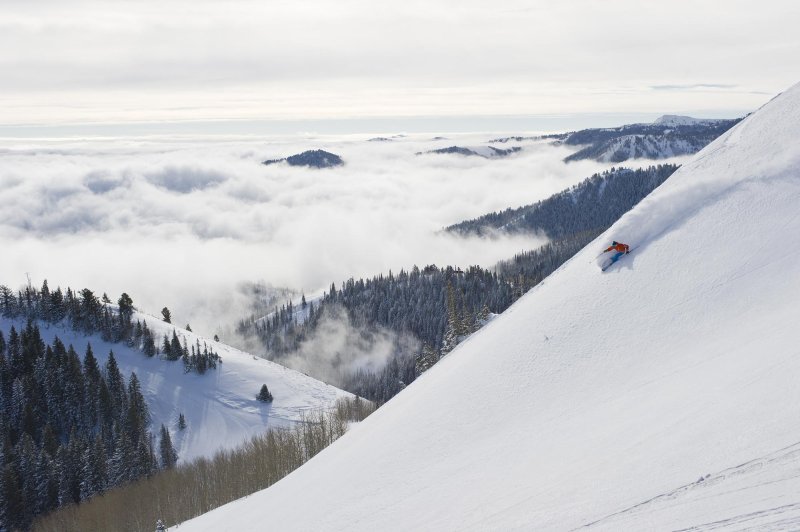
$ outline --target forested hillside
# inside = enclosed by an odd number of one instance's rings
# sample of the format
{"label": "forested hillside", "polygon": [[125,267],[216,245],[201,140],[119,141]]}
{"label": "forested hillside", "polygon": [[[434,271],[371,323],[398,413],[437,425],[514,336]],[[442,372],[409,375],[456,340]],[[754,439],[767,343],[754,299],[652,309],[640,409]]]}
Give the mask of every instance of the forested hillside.
{"label": "forested hillside", "polygon": [[668,178],[679,166],[672,164],[663,164],[640,169],[616,168],[595,174],[574,186],[537,203],[488,214],[447,227],[447,231],[463,235],[485,235],[490,236],[496,232],[515,233],[536,232],[543,233],[550,238],[560,239],[580,232],[606,228]]}
{"label": "forested hillside", "polygon": [[89,346],[81,358],[72,345],[66,346],[57,337],[51,345],[45,344],[36,325],[31,320],[20,333],[12,326],[6,339],[0,330],[0,435],[2,442],[0,453],[0,529],[27,528],[32,518],[63,505],[80,502],[112,488],[151,474],[158,469],[172,467],[178,459],[168,433],[163,426],[158,442],[148,430],[149,414],[138,377],[134,372],[126,382],[117,365],[113,352],[109,354],[106,364],[101,367]]}
{"label": "forested hillside", "polygon": [[[135,311],[131,297],[126,292],[121,295],[115,306],[105,293],[101,300],[92,290],[85,288],[79,292],[67,287],[65,291],[59,287],[51,291],[45,279],[40,290],[30,285],[16,293],[5,285],[0,285],[0,316],[12,319],[39,320],[48,324],[62,324],[74,330],[89,335],[97,333],[104,342],[122,343],[139,350],[148,357],[159,355],[170,361],[182,360],[185,370],[202,374],[209,369],[216,369],[219,356],[206,344],[187,345],[179,340],[174,330],[171,335],[164,334],[161,338],[156,337],[148,327],[147,322],[133,318]],[[169,311],[164,307],[164,320],[169,323]]]}
{"label": "forested hillside", "polygon": [[[265,319],[250,318],[239,323],[238,330],[242,335],[259,338],[270,358],[277,361],[294,352],[312,335],[326,317],[339,316],[343,310],[350,324],[360,330],[362,335],[375,334],[380,327],[399,333],[393,348],[392,361],[382,375],[363,373],[342,375],[339,384],[349,391],[378,402],[387,400],[415,378],[421,369],[418,359],[425,357],[436,359],[457,343],[457,339],[475,329],[481,316],[501,312],[510,305],[514,297],[511,283],[488,270],[475,266],[464,271],[451,267],[441,268],[431,264],[422,269],[415,266],[408,272],[376,276],[369,279],[348,279],[337,288],[334,284],[317,302],[311,302],[300,312],[289,302]],[[411,335],[415,341],[412,345],[402,340],[405,335]]]}
{"label": "forested hillside", "polygon": [[71,288],[50,290],[45,280],[40,290],[29,286],[15,293],[6,286],[0,286],[0,316],[10,322],[27,321],[19,332],[12,324],[7,331],[0,330],[0,512],[0,529],[27,528],[32,518],[61,506],[79,502],[162,469],[172,467],[178,459],[168,431],[162,426],[158,439],[149,431],[150,415],[136,372],[124,379],[112,350],[101,366],[88,344],[85,353],[79,353],[56,336],[50,344],[43,340],[38,323],[48,326],[58,324],[87,335],[98,334],[102,341],[137,349],[146,357],[162,356],[168,361],[182,360],[185,372],[203,373],[217,367],[219,357],[211,348],[198,342],[190,348],[174,334],[157,339],[145,321],[134,320],[133,300],[123,293],[115,307],[106,296],[102,302],[89,288],[76,293]]}
{"label": "forested hillside", "polygon": [[603,162],[617,163],[633,159],[662,159],[677,156],[695,154],[742,119],[718,120],[701,120],[684,117],[684,121],[668,120],[675,117],[663,117],[652,124],[630,124],[615,128],[587,129],[565,134],[560,142],[572,146],[583,146],[580,150],[564,159],[566,162],[591,159]]}

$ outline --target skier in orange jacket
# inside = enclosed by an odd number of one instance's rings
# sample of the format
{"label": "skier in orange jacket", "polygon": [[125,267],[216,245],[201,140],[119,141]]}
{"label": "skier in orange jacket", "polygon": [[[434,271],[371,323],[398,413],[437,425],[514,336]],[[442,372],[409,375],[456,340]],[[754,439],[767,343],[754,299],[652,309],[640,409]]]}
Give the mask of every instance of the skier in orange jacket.
{"label": "skier in orange jacket", "polygon": [[615,251],[621,254],[628,254],[630,249],[628,245],[620,242],[613,241],[611,246],[604,250],[604,252]]}

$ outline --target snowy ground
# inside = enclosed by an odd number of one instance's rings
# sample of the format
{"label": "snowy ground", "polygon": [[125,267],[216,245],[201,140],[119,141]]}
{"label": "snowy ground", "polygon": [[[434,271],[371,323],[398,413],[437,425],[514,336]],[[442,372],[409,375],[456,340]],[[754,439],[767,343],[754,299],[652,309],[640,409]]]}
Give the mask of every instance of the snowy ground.
{"label": "snowy ground", "polygon": [[[798,529],[800,520],[800,233],[800,84],[787,91],[706,148],[606,233],[377,412],[301,468],[272,487],[181,525],[179,530],[247,530],[265,523],[278,530],[399,530],[508,530]],[[601,274],[593,259],[613,239],[637,246],[636,251]]]}
{"label": "snowy ground", "polygon": [[[221,357],[223,362],[203,375],[184,373],[182,361],[171,362],[147,357],[140,351],[131,349],[122,344],[107,344],[97,336],[87,337],[59,326],[42,326],[42,336],[48,344],[56,335],[67,345],[72,344],[82,359],[89,341],[100,364],[104,364],[112,349],[121,371],[127,380],[133,370],[137,373],[151,414],[151,430],[157,431],[163,422],[171,430],[173,442],[182,461],[201,456],[209,456],[219,449],[235,447],[253,435],[262,433],[269,427],[285,426],[300,420],[303,412],[332,407],[338,397],[352,395],[303,374],[176,327],[179,338],[185,338],[191,347],[199,337],[201,345],[206,341]],[[133,319],[146,320],[157,340],[165,334],[172,334],[173,327],[152,316],[136,314]],[[254,399],[262,385],[266,384],[275,399],[270,405]],[[177,420],[180,413],[184,414],[188,427],[182,431],[177,431]],[[6,335],[12,323],[0,317],[0,327]],[[25,323],[18,321],[13,324],[20,330]]]}

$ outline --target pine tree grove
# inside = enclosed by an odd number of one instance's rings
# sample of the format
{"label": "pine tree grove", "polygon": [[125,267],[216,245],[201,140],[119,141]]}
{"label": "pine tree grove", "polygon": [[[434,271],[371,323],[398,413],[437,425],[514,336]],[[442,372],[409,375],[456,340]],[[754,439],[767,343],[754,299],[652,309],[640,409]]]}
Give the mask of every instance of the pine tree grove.
{"label": "pine tree grove", "polygon": [[[64,505],[81,502],[115,487],[151,474],[159,468],[149,430],[149,413],[137,375],[133,372],[126,383],[119,369],[112,351],[103,367],[99,366],[90,345],[81,359],[72,346],[66,346],[56,337],[50,346],[44,343],[36,323],[30,320],[20,333],[12,326],[0,355],[0,530],[27,529],[34,517]],[[168,466],[174,465],[176,457],[171,453]]]}

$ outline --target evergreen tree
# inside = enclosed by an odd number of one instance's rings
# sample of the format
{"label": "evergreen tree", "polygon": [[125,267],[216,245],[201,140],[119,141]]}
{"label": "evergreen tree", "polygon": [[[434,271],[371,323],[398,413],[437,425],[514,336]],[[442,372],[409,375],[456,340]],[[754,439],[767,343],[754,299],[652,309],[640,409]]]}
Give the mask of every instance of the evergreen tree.
{"label": "evergreen tree", "polygon": [[110,414],[114,421],[121,421],[127,408],[127,393],[123,377],[119,369],[112,350],[110,353],[105,368],[105,379],[108,389],[110,401]]}
{"label": "evergreen tree", "polygon": [[0,530],[6,530],[10,524],[8,520],[9,516],[8,504],[12,494],[7,491],[6,482],[7,471],[5,461],[5,453],[2,445],[0,447]]}
{"label": "evergreen tree", "polygon": [[50,293],[50,303],[49,307],[50,313],[50,322],[57,323],[63,320],[66,316],[67,310],[64,303],[64,296],[60,287]]}
{"label": "evergreen tree", "polygon": [[58,450],[59,443],[51,424],[49,422],[43,429],[41,448],[51,459],[55,457]]}
{"label": "evergreen tree", "polygon": [[142,394],[140,384],[136,373],[132,372],[130,378],[128,388],[128,409],[126,423],[126,427],[131,441],[136,442],[143,438],[149,415],[146,403]]}
{"label": "evergreen tree", "polygon": [[134,347],[142,348],[143,336],[144,333],[141,321],[137,320],[134,329],[133,338],[129,340],[128,345]]}
{"label": "evergreen tree", "polygon": [[43,448],[39,452],[34,480],[36,495],[36,505],[34,515],[43,514],[57,507],[58,501],[58,488],[57,479],[54,474],[55,472],[55,467],[50,455]]}
{"label": "evergreen tree", "polygon": [[266,384],[263,384],[259,392],[256,397],[256,399],[262,402],[266,402],[270,403],[273,401],[273,397],[271,393],[270,393]]}
{"label": "evergreen tree", "polygon": [[39,295],[39,318],[48,322],[52,322],[51,301],[51,295],[46,278],[43,282]]}
{"label": "evergreen tree", "polygon": [[162,351],[166,360],[172,360],[171,344],[166,334],[165,334],[163,338],[162,345]]}
{"label": "evergreen tree", "polygon": [[135,478],[132,474],[130,466],[136,462],[135,450],[126,430],[116,429],[117,435],[114,444],[114,451],[108,463],[108,475],[111,485],[116,486],[122,485]]}
{"label": "evergreen tree", "polygon": [[126,293],[122,293],[118,301],[120,317],[124,322],[130,322],[134,311],[133,301],[131,297]]}
{"label": "evergreen tree", "polygon": [[131,473],[134,480],[141,477],[150,475],[153,471],[157,470],[158,466],[152,446],[152,442],[148,432],[148,437],[141,437],[135,447],[135,462]]}
{"label": "evergreen tree", "polygon": [[58,493],[59,505],[63,506],[72,503],[76,503],[80,502],[80,477],[82,470],[82,466],[81,462],[83,451],[78,440],[76,432],[72,430],[67,444],[61,445],[57,453],[58,489]]}
{"label": "evergreen tree", "polygon": [[161,437],[160,442],[160,455],[161,467],[164,469],[170,469],[175,466],[178,456],[172,444],[170,434],[166,427],[162,423],[160,433]]}
{"label": "evergreen tree", "polygon": [[98,328],[100,320],[102,308],[101,303],[90,289],[84,288],[81,292],[81,298],[75,318],[79,328],[85,332],[92,333]]}
{"label": "evergreen tree", "polygon": [[36,506],[36,473],[37,455],[35,445],[32,437],[24,432],[16,446],[14,452],[16,456],[16,467],[20,484],[21,514],[17,516],[19,522],[28,524],[33,517]]}
{"label": "evergreen tree", "polygon": [[22,528],[24,524],[22,521],[25,513],[24,502],[20,485],[20,480],[15,468],[9,464],[2,469],[2,479],[0,479],[0,507],[0,517],[3,517],[3,522],[7,524],[9,530],[17,527]]}
{"label": "evergreen tree", "polygon": [[153,336],[149,329],[148,329],[146,321],[142,324],[143,351],[146,356],[151,357],[156,356],[157,350]]}
{"label": "evergreen tree", "polygon": [[80,488],[81,492],[81,499],[85,500],[103,492],[107,482],[107,458],[103,439],[98,434],[91,444],[86,446],[83,455],[83,463]]}
{"label": "evergreen tree", "polygon": [[169,342],[169,346],[167,351],[166,340],[165,336],[165,352],[167,360],[173,361],[177,360],[183,356],[183,347],[178,337],[175,328],[172,332],[172,337]]}
{"label": "evergreen tree", "polygon": [[100,388],[100,383],[102,379],[102,375],[97,361],[93,354],[91,344],[87,342],[87,348],[83,363],[83,372],[85,377],[84,381],[85,385],[84,390],[85,417],[88,427],[93,428],[97,426],[98,422],[98,408]]}

